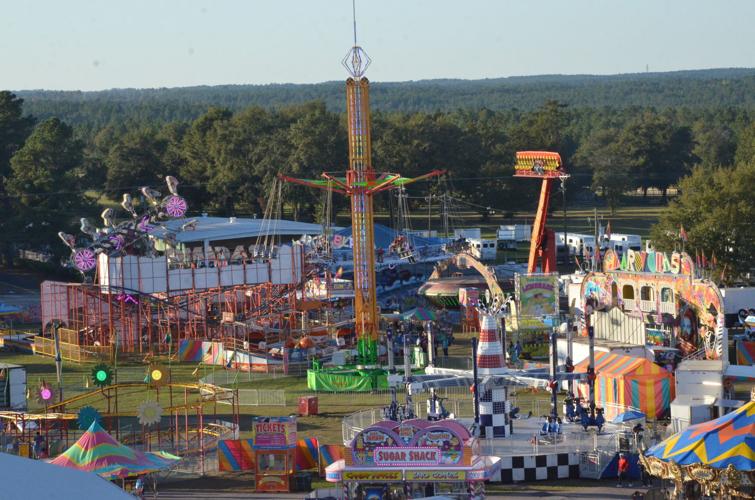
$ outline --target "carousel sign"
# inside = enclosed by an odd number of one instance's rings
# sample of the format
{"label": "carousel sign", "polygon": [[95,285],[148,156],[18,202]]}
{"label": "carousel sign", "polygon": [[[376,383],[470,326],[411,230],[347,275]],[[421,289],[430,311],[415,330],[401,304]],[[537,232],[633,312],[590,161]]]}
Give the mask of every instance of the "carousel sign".
{"label": "carousel sign", "polygon": [[674,252],[669,255],[663,252],[627,250],[620,259],[616,251],[610,249],[606,251],[603,260],[603,270],[606,272],[613,271],[617,271],[657,273],[668,273],[678,275],[694,275],[694,265],[690,256],[686,253]]}

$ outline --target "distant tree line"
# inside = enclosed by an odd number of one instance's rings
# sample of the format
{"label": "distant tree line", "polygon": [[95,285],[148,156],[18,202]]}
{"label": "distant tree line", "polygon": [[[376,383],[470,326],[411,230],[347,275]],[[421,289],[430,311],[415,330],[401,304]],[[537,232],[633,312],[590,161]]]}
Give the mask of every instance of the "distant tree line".
{"label": "distant tree line", "polygon": [[[427,80],[411,82],[372,82],[372,108],[386,112],[427,112],[488,109],[496,111],[509,110],[534,111],[552,99],[574,108],[688,108],[703,109],[736,107],[752,109],[755,105],[755,69],[712,69],[704,70],[600,76],[582,75],[552,75],[471,80]],[[212,106],[227,108],[235,112],[254,106],[274,109],[321,100],[329,110],[343,112],[345,108],[342,81],[313,84],[231,85],[149,89],[116,89],[92,92],[31,90],[15,92],[25,101],[25,112],[41,119],[57,117],[78,128],[99,129],[107,125],[126,122],[147,123],[163,123],[196,119]]]}
{"label": "distant tree line", "polygon": [[[347,156],[346,126],[343,113],[320,100],[275,108],[254,106],[236,110],[226,107],[211,106],[192,119],[145,118],[107,119],[101,127],[75,120],[75,127],[56,117],[39,118],[28,113],[22,98],[7,91],[0,93],[0,199],[5,215],[0,221],[0,244],[7,264],[16,247],[39,249],[47,245],[57,253],[64,253],[54,234],[60,230],[75,232],[79,216],[95,217],[104,204],[113,203],[124,192],[134,192],[144,184],[162,189],[165,174],[176,175],[193,211],[230,215],[261,215],[269,195],[270,182],[279,171],[295,177],[318,177],[321,171],[346,171]],[[727,204],[729,195],[738,203],[744,189],[755,190],[750,172],[755,162],[755,123],[751,107],[575,107],[551,99],[533,110],[480,108],[443,111],[376,111],[373,115],[373,164],[378,171],[394,171],[411,177],[436,168],[449,171],[442,185],[435,180],[410,187],[417,196],[444,189],[482,209],[489,206],[506,211],[531,209],[536,204],[538,183],[512,179],[514,152],[525,149],[560,151],[570,173],[569,197],[600,196],[612,209],[620,205],[627,191],[657,189],[665,194],[670,186],[679,186],[684,194],[716,183],[701,174],[716,172],[720,183],[736,171],[746,187],[708,194],[707,203]],[[324,200],[320,192],[292,185],[285,194],[289,217],[315,219]],[[663,237],[678,220],[671,216],[664,218],[658,233],[660,245],[674,244]],[[726,262],[725,240],[699,237],[696,246],[720,244],[719,261]],[[732,258],[730,270],[755,266],[755,262]],[[706,231],[693,228],[698,213],[685,212],[693,235]],[[128,117],[128,102],[112,102]],[[699,212],[707,209],[698,199]],[[716,80],[698,79],[703,85]],[[388,207],[384,196],[378,205]]]}

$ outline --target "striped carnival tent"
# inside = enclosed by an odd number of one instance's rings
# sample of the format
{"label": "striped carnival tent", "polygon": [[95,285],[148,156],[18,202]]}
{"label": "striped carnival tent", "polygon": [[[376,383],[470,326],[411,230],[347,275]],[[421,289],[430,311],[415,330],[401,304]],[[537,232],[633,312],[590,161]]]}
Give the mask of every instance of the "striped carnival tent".
{"label": "striped carnival tent", "polygon": [[[673,375],[661,367],[645,358],[626,356],[607,352],[595,351],[595,392],[596,404],[605,408],[606,419],[612,419],[622,412],[621,406],[637,408],[651,419],[663,416],[669,409],[674,396],[674,380]],[[574,367],[576,373],[586,373],[589,365],[589,359],[585,359]],[[580,383],[578,387],[580,397],[585,398],[589,397],[589,386],[585,383]]]}
{"label": "striped carnival tent", "polygon": [[645,453],[645,457],[654,457],[663,461],[672,460],[681,466],[688,465],[701,464],[720,469],[732,466],[739,471],[755,471],[755,401],[751,401],[736,410],[716,419],[703,423],[692,425],[649,449]]}
{"label": "striped carnival tent", "polygon": [[217,448],[218,467],[219,471],[230,471],[234,472],[239,471],[254,470],[255,458],[252,439],[241,439],[239,440],[219,440]]}
{"label": "striped carnival tent", "polygon": [[319,468],[318,445],[318,440],[315,438],[305,438],[297,441],[297,446],[295,456],[296,470],[306,470],[317,469]]}
{"label": "striped carnival tent", "polygon": [[736,342],[737,364],[739,365],[750,366],[755,365],[755,342],[739,340]]}
{"label": "striped carnival tent", "polygon": [[82,437],[66,451],[50,461],[51,464],[95,473],[101,477],[108,479],[123,478],[135,475],[150,473],[170,468],[180,458],[165,452],[142,452],[123,445],[104,430],[96,419]]}

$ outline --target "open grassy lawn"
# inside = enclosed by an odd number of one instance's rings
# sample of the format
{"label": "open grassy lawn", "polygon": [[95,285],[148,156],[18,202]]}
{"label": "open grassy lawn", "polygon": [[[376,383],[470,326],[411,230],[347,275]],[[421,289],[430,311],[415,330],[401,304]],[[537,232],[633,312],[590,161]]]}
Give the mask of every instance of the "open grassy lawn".
{"label": "open grassy lawn", "polygon": [[[308,390],[305,377],[281,376],[242,373],[226,372],[221,368],[171,363],[170,367],[173,383],[194,383],[214,370],[218,375],[223,374],[218,384],[228,387],[235,385],[240,389],[275,390],[285,390],[285,406],[240,406],[242,437],[250,437],[252,416],[283,416],[297,413],[299,397],[317,395],[320,415],[299,417],[299,431],[302,436],[316,436],[324,443],[342,443],[341,421],[344,417],[357,411],[384,407],[390,403],[390,393],[386,391],[371,393],[314,393]],[[72,404],[67,411],[76,412],[80,406],[91,405],[104,413],[108,408],[108,400],[97,392],[91,381],[88,388],[87,383],[91,376],[92,365],[81,365],[63,362],[63,380],[64,399],[87,393],[95,395]],[[30,393],[29,406],[30,411],[43,411],[42,405],[37,401],[36,394],[42,380],[46,381],[57,387],[54,361],[48,357],[20,354],[0,353],[0,362],[19,364],[26,367],[28,388]],[[183,404],[184,394],[181,390],[174,390],[172,394],[166,389],[156,391],[145,384],[135,387],[118,390],[118,412],[122,415],[135,415],[139,404],[146,400],[159,400],[162,407]],[[143,382],[146,372],[146,365],[125,364],[118,367],[118,383]],[[529,391],[521,391],[516,396],[517,404],[526,410],[537,400],[547,401],[547,393],[533,393]],[[457,334],[458,342],[451,346],[449,354],[456,356],[469,355],[469,342],[472,334]],[[230,419],[231,409],[229,405],[218,404],[217,409],[211,404],[204,410],[207,416],[217,411],[218,415]],[[463,392],[455,396],[463,400],[462,405],[471,403],[471,395]],[[199,397],[195,390],[189,393],[188,403],[198,403]],[[115,403],[111,398],[110,405],[111,412],[115,410]],[[168,366],[167,360],[162,360],[163,366]],[[425,398],[421,396],[415,397],[415,401]]]}
{"label": "open grassy lawn", "polygon": [[[612,232],[638,234],[645,238],[649,233],[651,226],[657,222],[660,215],[667,207],[662,204],[650,204],[640,200],[629,199],[626,206],[619,207],[614,215],[607,207],[597,207],[597,217],[604,225],[610,221]],[[457,214],[462,217],[464,222],[463,227],[480,227],[484,238],[494,238],[499,225],[532,223],[536,214],[531,211],[514,212],[510,218],[495,214],[484,221],[478,212],[464,211]],[[566,222],[568,231],[592,234],[594,212],[593,208],[574,207],[567,210]],[[560,204],[558,202],[548,217],[547,225],[557,231],[563,231],[564,219]],[[427,230],[427,217],[419,210],[411,216],[412,228],[416,230]],[[431,229],[442,230],[440,214],[434,210],[430,223]],[[376,221],[382,224],[391,225],[389,214],[377,213],[375,217]],[[348,213],[339,214],[339,223],[345,223],[348,219]],[[463,226],[457,223],[457,227]]]}

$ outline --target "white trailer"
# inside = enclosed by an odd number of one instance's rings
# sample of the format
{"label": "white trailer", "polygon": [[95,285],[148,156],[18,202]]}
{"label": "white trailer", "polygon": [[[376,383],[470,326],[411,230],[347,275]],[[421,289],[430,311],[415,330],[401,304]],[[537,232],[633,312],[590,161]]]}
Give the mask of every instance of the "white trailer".
{"label": "white trailer", "polygon": [[495,240],[467,238],[471,253],[477,258],[482,261],[491,260],[495,260],[497,249]]}
{"label": "white trailer", "polygon": [[465,228],[463,229],[454,229],[454,239],[464,238],[470,240],[474,239],[479,240],[481,239],[481,228]]}
{"label": "white trailer", "polygon": [[497,231],[497,239],[500,241],[525,242],[529,242],[531,239],[532,226],[528,224],[518,224],[514,225],[501,225]]}
{"label": "white trailer", "polygon": [[[585,249],[592,255],[595,245],[595,239],[593,235],[577,233],[570,233],[566,232],[566,245],[568,246],[570,255],[576,255],[580,256],[584,253]],[[564,239],[564,232],[556,231],[557,245],[562,246],[565,244]]]}
{"label": "white trailer", "polygon": [[27,384],[25,367],[19,365],[4,363],[0,363],[0,409],[5,410],[26,410],[27,406],[26,391]]}

